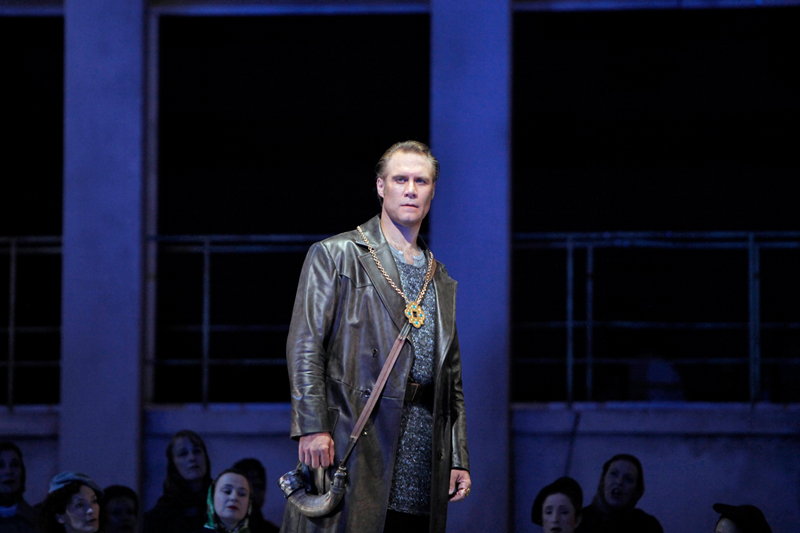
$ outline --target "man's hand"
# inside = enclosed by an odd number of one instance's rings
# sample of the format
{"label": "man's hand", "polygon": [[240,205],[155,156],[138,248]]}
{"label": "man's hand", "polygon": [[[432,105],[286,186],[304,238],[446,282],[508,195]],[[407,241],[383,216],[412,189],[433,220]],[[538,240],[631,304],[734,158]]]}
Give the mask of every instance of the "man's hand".
{"label": "man's hand", "polygon": [[334,461],[334,442],[328,432],[308,434],[299,438],[299,460],[310,467],[317,468],[321,466],[325,468],[329,467]]}
{"label": "man's hand", "polygon": [[471,489],[471,479],[468,471],[459,469],[452,469],[451,471],[449,491],[450,497],[450,502],[457,502],[466,498]]}

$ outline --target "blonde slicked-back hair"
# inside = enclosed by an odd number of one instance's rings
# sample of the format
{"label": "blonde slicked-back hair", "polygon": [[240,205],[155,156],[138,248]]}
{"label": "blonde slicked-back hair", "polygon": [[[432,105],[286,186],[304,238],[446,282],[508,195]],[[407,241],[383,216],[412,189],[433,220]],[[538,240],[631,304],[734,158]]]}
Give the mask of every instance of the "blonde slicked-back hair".
{"label": "blonde slicked-back hair", "polygon": [[376,172],[377,178],[385,179],[386,175],[386,169],[389,161],[394,154],[398,152],[417,154],[421,155],[427,158],[431,165],[432,169],[432,179],[434,183],[437,181],[439,173],[439,162],[433,155],[431,150],[425,143],[409,140],[408,141],[398,142],[393,145],[385,152],[376,165]]}

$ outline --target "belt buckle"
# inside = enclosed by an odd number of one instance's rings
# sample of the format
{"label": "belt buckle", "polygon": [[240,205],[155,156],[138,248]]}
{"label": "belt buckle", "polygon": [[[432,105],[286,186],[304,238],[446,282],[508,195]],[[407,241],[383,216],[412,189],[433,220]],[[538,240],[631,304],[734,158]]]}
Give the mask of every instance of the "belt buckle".
{"label": "belt buckle", "polygon": [[424,388],[424,386],[418,383],[409,381],[406,388],[405,401],[410,403],[419,402],[422,396],[421,392]]}

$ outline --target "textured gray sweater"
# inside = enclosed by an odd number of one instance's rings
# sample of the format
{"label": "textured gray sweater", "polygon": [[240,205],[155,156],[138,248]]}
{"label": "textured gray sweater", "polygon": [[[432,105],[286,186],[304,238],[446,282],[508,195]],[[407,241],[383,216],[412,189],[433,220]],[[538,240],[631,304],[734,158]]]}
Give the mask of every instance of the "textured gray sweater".
{"label": "textured gray sweater", "polygon": [[[418,403],[405,403],[388,506],[392,510],[419,515],[430,514],[430,502],[432,455],[432,439],[433,417],[428,407]],[[410,374],[411,380],[424,385],[433,385],[433,363],[435,344],[435,323],[436,301],[433,287],[429,286],[422,303],[425,319],[423,326],[418,329],[412,328],[411,340],[413,348],[414,360]],[[415,265],[409,265],[404,261],[400,252],[391,248],[400,274],[400,282],[402,290],[411,301],[416,300],[422,288],[427,268],[427,260],[424,253],[415,258]]]}

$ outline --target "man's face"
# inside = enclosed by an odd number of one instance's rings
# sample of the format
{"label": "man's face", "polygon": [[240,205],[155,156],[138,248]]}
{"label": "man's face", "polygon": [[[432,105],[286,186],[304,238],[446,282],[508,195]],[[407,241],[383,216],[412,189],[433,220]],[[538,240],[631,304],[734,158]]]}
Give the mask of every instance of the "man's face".
{"label": "man's face", "polygon": [[410,228],[418,228],[430,209],[431,201],[434,195],[435,185],[432,178],[432,168],[430,162],[425,156],[414,153],[396,152],[387,163],[385,179],[377,178],[377,193],[383,200],[382,215],[388,216],[395,224]]}

